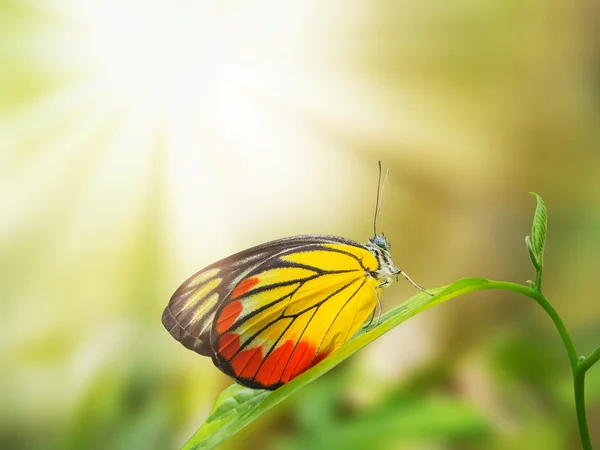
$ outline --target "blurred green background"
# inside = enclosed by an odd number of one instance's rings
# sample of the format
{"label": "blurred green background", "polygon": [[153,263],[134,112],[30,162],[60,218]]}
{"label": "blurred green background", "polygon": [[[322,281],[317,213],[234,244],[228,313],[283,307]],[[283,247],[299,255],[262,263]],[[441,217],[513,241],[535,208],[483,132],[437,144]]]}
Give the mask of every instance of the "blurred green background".
{"label": "blurred green background", "polygon": [[[160,316],[173,291],[192,273],[222,257],[261,242],[295,234],[329,233],[364,242],[371,235],[378,160],[392,168],[379,224],[392,243],[395,263],[425,287],[436,287],[470,275],[524,282],[534,276],[524,247],[536,203],[527,191],[541,193],[550,209],[544,290],[570,329],[579,352],[587,354],[600,343],[600,303],[596,285],[600,261],[600,7],[597,1],[521,0],[428,2],[383,0],[319,1],[152,1],[0,0],[0,448],[5,449],[177,449],[205,419],[218,392],[231,383],[209,360],[184,349],[161,327]],[[501,291],[464,296],[416,316],[261,418],[222,446],[228,449],[577,449],[579,445],[566,354],[550,321],[534,302]],[[587,395],[590,430],[600,448],[600,368],[588,372]],[[384,308],[389,309],[415,292],[402,280],[384,293]]]}

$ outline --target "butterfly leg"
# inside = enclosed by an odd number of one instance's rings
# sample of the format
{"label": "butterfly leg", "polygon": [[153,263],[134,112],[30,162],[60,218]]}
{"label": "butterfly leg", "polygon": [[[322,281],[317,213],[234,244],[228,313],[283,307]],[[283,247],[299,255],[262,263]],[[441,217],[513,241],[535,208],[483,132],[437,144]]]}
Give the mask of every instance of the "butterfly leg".
{"label": "butterfly leg", "polygon": [[377,300],[377,319],[374,325],[372,325],[375,314],[375,308],[373,311],[371,317],[369,321],[363,328],[369,330],[367,329],[375,328],[379,323],[380,318],[382,313],[382,307],[379,295],[379,291],[382,287],[386,286],[391,282],[387,281],[383,281],[380,285],[376,286],[375,291],[376,296]]}
{"label": "butterfly leg", "polygon": [[419,285],[412,280],[406,273],[401,270],[399,270],[396,274],[396,279],[398,279],[398,275],[400,274],[406,279],[415,287],[421,291],[431,296],[435,295],[429,292]]}
{"label": "butterfly leg", "polygon": [[372,312],[371,316],[368,322],[363,327],[363,329],[369,329],[372,323],[375,316],[375,307]]}
{"label": "butterfly leg", "polygon": [[377,299],[377,301],[378,313],[376,322],[373,328],[378,326],[379,322],[382,312],[382,307],[380,299],[379,293],[381,289],[382,288],[389,285],[391,283],[389,280],[385,280],[377,286],[376,285],[375,291]]}
{"label": "butterfly leg", "polygon": [[[382,312],[382,307],[379,295],[379,291],[377,287],[376,290],[375,289],[378,305],[378,313],[376,322],[374,326],[374,328],[378,326],[379,322]],[[389,281],[384,284],[384,285],[389,284]]]}

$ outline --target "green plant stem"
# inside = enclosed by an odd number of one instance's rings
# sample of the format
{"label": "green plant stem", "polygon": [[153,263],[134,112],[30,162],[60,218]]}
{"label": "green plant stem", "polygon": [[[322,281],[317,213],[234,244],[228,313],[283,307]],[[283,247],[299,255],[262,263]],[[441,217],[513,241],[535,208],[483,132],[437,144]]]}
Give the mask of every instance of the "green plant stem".
{"label": "green plant stem", "polygon": [[[592,449],[591,440],[588,429],[585,405],[585,377],[586,373],[600,358],[600,346],[588,356],[579,360],[577,365],[577,369],[574,372],[574,380],[575,400],[578,420],[583,448],[587,450]],[[585,430],[585,433],[584,433],[580,430]]]}
{"label": "green plant stem", "polygon": [[[514,291],[520,293],[529,297],[536,301],[546,312],[552,320],[562,340],[568,355],[572,371],[576,412],[579,431],[582,444],[584,450],[592,450],[591,440],[587,422],[584,391],[585,385],[585,373],[592,365],[600,359],[600,347],[586,358],[580,360],[577,353],[571,338],[560,316],[550,303],[540,291],[529,287],[509,282],[490,281],[489,285],[489,289],[498,289]],[[536,281],[536,288],[541,282],[541,270],[537,272]]]}
{"label": "green plant stem", "polygon": [[570,336],[560,316],[541,292],[523,285],[510,282],[494,281],[489,281],[489,289],[498,289],[514,291],[520,293],[529,297],[536,301],[546,312],[552,320],[562,340],[568,355],[572,370],[576,370],[578,363],[578,356]]}
{"label": "green plant stem", "polygon": [[579,368],[573,372],[574,388],[576,412],[582,445],[585,450],[592,450],[591,439],[589,432],[587,421],[585,403],[585,370],[581,370]]}
{"label": "green plant stem", "polygon": [[543,271],[543,267],[540,265],[536,270],[536,276],[535,287],[537,291],[541,294],[541,288]]}
{"label": "green plant stem", "polygon": [[598,347],[587,357],[581,361],[579,363],[579,369],[585,372],[597,362],[600,360],[600,347]]}

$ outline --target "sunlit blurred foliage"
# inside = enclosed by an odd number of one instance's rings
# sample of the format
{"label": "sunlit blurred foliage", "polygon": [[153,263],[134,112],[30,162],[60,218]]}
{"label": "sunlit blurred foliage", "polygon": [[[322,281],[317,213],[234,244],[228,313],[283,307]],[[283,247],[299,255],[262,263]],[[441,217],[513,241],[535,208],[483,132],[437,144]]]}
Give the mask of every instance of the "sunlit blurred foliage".
{"label": "sunlit blurred foliage", "polygon": [[[598,2],[561,0],[416,2],[402,1],[148,1],[2,0],[0,4],[0,448],[15,449],[59,448],[126,449],[178,448],[204,420],[217,393],[230,383],[209,361],[182,348],[161,328],[160,313],[178,284],[206,264],[260,242],[292,234],[329,233],[364,241],[371,234],[377,159],[392,169],[379,225],[392,242],[396,263],[424,286],[438,286],[468,275],[523,282],[533,276],[524,246],[535,204],[527,192],[534,190],[545,198],[550,214],[544,290],[564,318],[580,352],[587,353],[600,343],[600,305],[594,284],[600,265],[600,47]],[[223,448],[317,449],[322,448],[566,449],[579,448],[566,355],[550,323],[535,303],[503,293],[484,293],[454,300],[410,320],[234,437]],[[600,368],[589,371],[587,387],[590,430],[600,447]],[[395,306],[414,291],[403,281],[384,292],[384,307]]]}

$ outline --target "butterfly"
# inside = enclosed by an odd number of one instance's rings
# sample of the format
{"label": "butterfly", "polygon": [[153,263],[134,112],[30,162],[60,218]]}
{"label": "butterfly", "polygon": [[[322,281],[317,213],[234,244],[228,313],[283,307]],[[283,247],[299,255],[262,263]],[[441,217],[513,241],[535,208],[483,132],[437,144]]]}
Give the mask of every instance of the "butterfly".
{"label": "butterfly", "polygon": [[317,364],[351,338],[371,315],[372,322],[377,307],[381,315],[379,296],[383,288],[402,275],[417,288],[426,292],[394,264],[390,253],[391,245],[383,234],[377,234],[377,223],[385,182],[389,175],[389,168],[382,186],[381,179],[381,165],[380,161],[373,235],[365,245],[342,237],[326,235],[302,235],[274,240],[240,252],[212,264],[188,278],[173,294],[162,316],[162,323],[172,336],[189,349],[211,358],[216,367],[239,383],[250,388],[274,390]]}

